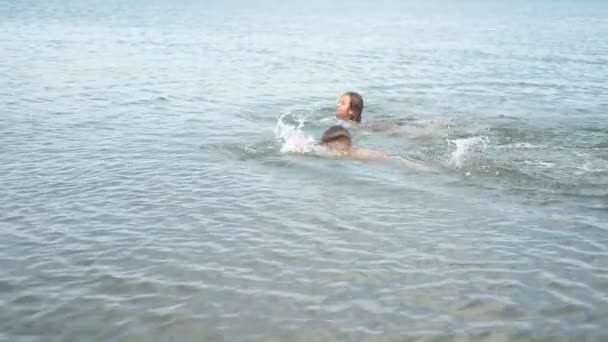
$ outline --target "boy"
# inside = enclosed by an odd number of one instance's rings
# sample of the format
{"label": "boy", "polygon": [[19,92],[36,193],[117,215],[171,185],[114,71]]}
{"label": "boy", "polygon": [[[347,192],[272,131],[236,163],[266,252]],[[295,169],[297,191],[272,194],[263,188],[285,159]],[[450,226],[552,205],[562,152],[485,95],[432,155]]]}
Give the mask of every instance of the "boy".
{"label": "boy", "polygon": [[[384,161],[388,161],[393,160],[386,153],[352,146],[352,140],[351,135],[347,129],[339,125],[335,125],[326,130],[323,134],[320,140],[322,145],[329,151],[341,156],[345,156],[361,160]],[[400,158],[395,159],[404,167],[419,171],[428,171],[433,172],[437,170],[419,163]]]}
{"label": "boy", "polygon": [[351,136],[348,130],[342,126],[334,125],[324,132],[320,140],[323,145],[330,151],[340,155],[345,155],[356,159],[369,160],[387,160],[390,158],[385,153],[361,148],[353,147]]}

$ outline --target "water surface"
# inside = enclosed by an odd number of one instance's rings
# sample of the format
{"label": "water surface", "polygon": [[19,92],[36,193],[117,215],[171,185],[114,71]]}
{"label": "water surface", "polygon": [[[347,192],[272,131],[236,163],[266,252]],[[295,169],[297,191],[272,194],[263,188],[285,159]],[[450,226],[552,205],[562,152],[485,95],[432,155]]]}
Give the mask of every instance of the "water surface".
{"label": "water surface", "polygon": [[[0,264],[0,340],[314,340],[354,340],[447,339],[468,334],[474,339],[605,339],[608,313],[608,125],[604,117],[608,110],[608,5],[601,1],[426,1],[352,1],[348,4],[278,2],[100,1],[8,1],[0,13]],[[293,152],[276,131],[294,129],[297,134],[314,139],[334,123],[334,101],[346,89],[363,93],[367,123],[395,123],[397,129],[377,132],[350,126],[356,144],[438,167],[439,173],[420,173],[395,166]],[[451,124],[418,137],[420,121],[445,120]]]}

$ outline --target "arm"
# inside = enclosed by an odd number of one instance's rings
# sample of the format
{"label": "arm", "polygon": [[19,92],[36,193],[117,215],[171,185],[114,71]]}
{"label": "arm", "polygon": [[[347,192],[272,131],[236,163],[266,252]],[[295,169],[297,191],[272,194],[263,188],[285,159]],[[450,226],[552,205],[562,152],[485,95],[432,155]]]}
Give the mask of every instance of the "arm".
{"label": "arm", "polygon": [[378,151],[360,148],[352,148],[348,155],[353,158],[361,160],[372,161],[396,161],[398,165],[404,168],[415,171],[426,172],[438,172],[439,170],[431,166],[426,165],[422,163],[402,158],[392,158],[385,153]]}
{"label": "arm", "polygon": [[388,160],[390,159],[388,155],[382,152],[378,151],[360,148],[352,148],[350,152],[349,151],[349,155],[353,158],[361,160],[382,161]]}

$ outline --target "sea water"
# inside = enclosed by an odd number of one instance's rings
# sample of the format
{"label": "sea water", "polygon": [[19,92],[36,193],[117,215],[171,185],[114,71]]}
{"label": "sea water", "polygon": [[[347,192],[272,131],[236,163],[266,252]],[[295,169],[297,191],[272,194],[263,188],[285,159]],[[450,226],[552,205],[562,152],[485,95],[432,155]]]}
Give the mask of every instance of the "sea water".
{"label": "sea water", "polygon": [[[488,340],[550,338],[604,340],[608,332],[608,78],[608,3],[601,1],[352,1],[347,3],[275,1],[6,1],[0,12],[0,341],[136,340],[263,341],[449,339],[463,336]],[[316,142],[324,130],[336,123],[335,102],[347,90],[359,91],[365,100],[364,125],[343,123],[351,132],[354,144],[436,167],[436,173],[416,172],[390,164],[357,161],[325,155]]]}

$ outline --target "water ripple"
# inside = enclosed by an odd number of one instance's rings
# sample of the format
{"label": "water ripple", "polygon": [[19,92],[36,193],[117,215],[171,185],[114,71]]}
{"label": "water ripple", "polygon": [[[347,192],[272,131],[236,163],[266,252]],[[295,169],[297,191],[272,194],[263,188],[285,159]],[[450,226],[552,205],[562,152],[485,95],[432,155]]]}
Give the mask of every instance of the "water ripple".
{"label": "water ripple", "polygon": [[[440,2],[412,4],[351,2],[348,6],[313,1],[297,11],[289,4],[270,2],[246,6],[218,2],[176,5],[168,2],[85,4],[52,0],[42,3],[10,2],[0,21],[3,57],[0,66],[0,195],[0,340],[329,340],[527,340],[533,339],[602,340],[607,325],[608,285],[606,135],[604,95],[606,42],[606,5],[563,3],[464,3],[454,6]],[[336,96],[349,88],[364,94],[366,122],[394,124],[395,131],[372,131],[350,125],[355,143],[421,161],[441,163],[436,174],[413,173],[387,165],[282,153],[273,133],[278,115],[289,114],[314,138],[333,122]],[[434,120],[449,121],[420,140],[407,135]]]}

